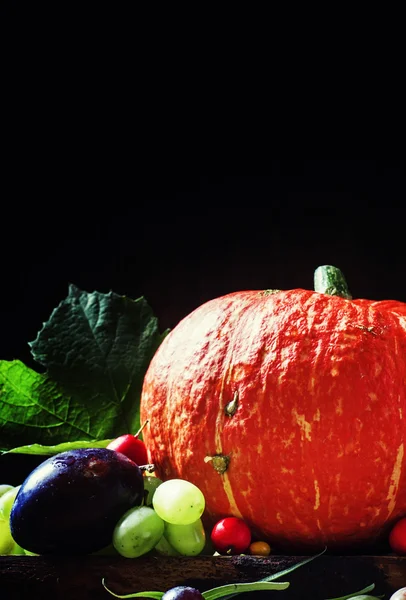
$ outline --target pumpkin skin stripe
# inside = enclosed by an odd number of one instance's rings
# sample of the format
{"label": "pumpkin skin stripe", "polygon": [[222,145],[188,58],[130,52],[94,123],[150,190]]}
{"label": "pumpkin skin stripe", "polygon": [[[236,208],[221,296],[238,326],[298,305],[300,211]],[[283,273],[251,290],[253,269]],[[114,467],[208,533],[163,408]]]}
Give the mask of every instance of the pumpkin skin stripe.
{"label": "pumpkin skin stripe", "polygon": [[404,454],[404,447],[403,443],[399,446],[390,482],[390,485],[387,497],[388,503],[388,517],[392,514],[395,508],[396,504],[396,499],[398,490],[402,467]]}
{"label": "pumpkin skin stripe", "polygon": [[[395,520],[404,513],[406,504],[405,429],[403,418],[406,406],[406,305],[396,301],[351,300],[297,288],[269,295],[257,290],[232,293],[205,303],[182,320],[169,334],[158,349],[145,376],[141,400],[141,422],[149,418],[150,424],[143,437],[160,478],[182,477],[198,485],[205,495],[208,523],[228,515],[241,516],[275,548],[308,549],[327,544],[331,548],[346,549],[384,539]],[[230,456],[229,468],[222,474],[216,471],[210,458],[216,454]],[[238,391],[237,409],[230,417],[224,409]]]}
{"label": "pumpkin skin stripe", "polygon": [[[235,311],[231,313],[229,323],[232,325],[235,321],[234,331],[230,336],[230,341],[225,353],[223,376],[221,380],[221,388],[219,398],[218,412],[215,427],[215,442],[216,454],[223,455],[223,448],[222,437],[223,425],[225,418],[225,406],[229,403],[225,395],[226,382],[230,381],[232,372],[235,332],[240,321],[243,317],[245,307],[240,311]],[[225,513],[241,518],[242,516],[235,499],[226,470],[221,477],[221,482],[228,501],[228,506]],[[234,459],[231,455],[230,460]]]}

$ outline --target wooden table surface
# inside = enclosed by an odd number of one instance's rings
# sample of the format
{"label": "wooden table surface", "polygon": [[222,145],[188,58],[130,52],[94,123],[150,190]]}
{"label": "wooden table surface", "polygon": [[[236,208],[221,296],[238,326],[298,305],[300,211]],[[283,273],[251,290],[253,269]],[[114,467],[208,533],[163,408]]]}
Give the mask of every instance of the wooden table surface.
{"label": "wooden table surface", "polygon": [[[103,588],[102,581],[104,577],[107,586],[118,595],[144,591],[164,591],[176,585],[184,584],[196,587],[202,591],[230,582],[251,582],[270,575],[306,558],[302,556],[273,556],[261,558],[240,555],[233,557],[200,556],[195,558],[183,557],[166,557],[148,556],[135,559],[127,559],[120,557],[98,556],[70,557],[20,556],[0,556],[0,600],[17,600],[36,598],[43,600],[105,600],[114,598]],[[361,555],[357,556],[335,556],[325,554],[277,580],[291,582],[286,590],[267,592],[251,592],[241,595],[242,600],[250,598],[262,600],[280,597],[284,600],[324,600],[355,592],[375,582],[374,594],[383,596],[383,600],[388,600],[393,592],[406,585],[406,557]]]}

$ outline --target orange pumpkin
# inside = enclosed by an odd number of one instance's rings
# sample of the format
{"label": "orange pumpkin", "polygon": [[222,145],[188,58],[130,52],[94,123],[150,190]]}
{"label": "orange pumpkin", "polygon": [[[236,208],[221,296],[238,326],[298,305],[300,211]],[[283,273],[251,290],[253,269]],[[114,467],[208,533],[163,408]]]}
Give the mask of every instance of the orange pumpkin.
{"label": "orange pumpkin", "polygon": [[145,376],[141,400],[141,422],[149,418],[150,427],[144,431],[144,439],[158,476],[163,479],[179,477],[191,481],[203,491],[206,499],[206,523],[212,523],[225,516],[241,517],[273,547],[283,549],[317,548],[350,549],[384,540],[395,521],[406,514],[406,385],[406,303],[392,301],[352,300],[340,270],[325,265],[315,271],[315,291],[302,289],[234,292],[206,302],[183,319],[167,336],[156,353]]}

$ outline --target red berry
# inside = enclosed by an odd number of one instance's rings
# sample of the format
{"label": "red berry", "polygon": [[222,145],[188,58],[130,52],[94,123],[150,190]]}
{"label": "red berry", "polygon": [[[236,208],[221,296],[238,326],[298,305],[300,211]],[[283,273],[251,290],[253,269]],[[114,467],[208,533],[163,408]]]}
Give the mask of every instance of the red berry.
{"label": "red berry", "polygon": [[147,449],[143,441],[131,434],[125,434],[110,442],[107,446],[107,448],[122,453],[132,460],[138,465],[144,465],[148,463]]}
{"label": "red berry", "polygon": [[400,519],[394,526],[391,531],[389,535],[389,544],[393,552],[402,555],[406,555],[406,517]]}
{"label": "red berry", "polygon": [[248,549],[251,542],[251,532],[249,527],[242,519],[235,517],[226,517],[217,522],[213,528],[211,534],[211,540],[217,552],[224,554],[239,554],[244,552]]}
{"label": "red berry", "polygon": [[148,464],[148,456],[146,447],[143,441],[138,438],[140,434],[149,421],[147,419],[135,435],[129,434],[125,434],[120,436],[108,444],[106,448],[122,453],[135,462],[139,466]]}

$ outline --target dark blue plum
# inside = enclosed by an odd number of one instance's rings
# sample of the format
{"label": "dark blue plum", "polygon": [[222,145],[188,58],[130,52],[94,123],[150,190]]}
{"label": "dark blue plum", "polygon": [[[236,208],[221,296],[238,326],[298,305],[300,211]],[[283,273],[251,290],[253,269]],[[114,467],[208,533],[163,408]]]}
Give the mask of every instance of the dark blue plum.
{"label": "dark blue plum", "polygon": [[37,554],[88,554],[99,550],[111,544],[113,530],[120,517],[129,509],[142,503],[144,491],[142,471],[135,463],[122,454],[110,449],[96,448],[65,451],[49,458],[43,462],[31,472],[20,487],[10,514],[10,525],[13,538],[23,548]]}

